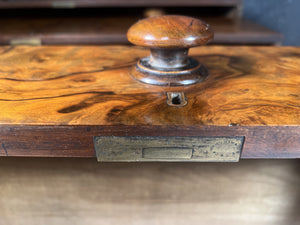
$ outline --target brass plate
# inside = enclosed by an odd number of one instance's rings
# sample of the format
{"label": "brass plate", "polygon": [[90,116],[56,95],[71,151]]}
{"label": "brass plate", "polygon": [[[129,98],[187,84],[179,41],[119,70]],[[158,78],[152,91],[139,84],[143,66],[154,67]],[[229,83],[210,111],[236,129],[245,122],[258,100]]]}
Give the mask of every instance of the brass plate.
{"label": "brass plate", "polygon": [[75,8],[76,6],[75,2],[71,1],[63,1],[59,0],[61,1],[53,1],[52,3],[52,7],[55,8]]}
{"label": "brass plate", "polygon": [[15,46],[20,45],[24,45],[37,46],[42,45],[42,43],[41,39],[37,38],[20,38],[18,39],[14,39],[10,40],[10,45]]}
{"label": "brass plate", "polygon": [[244,137],[237,136],[235,137],[172,137],[136,136],[132,137],[110,136],[98,136],[94,138],[94,143],[97,159],[100,162],[118,162],[123,161],[127,162],[146,161],[176,161],[181,162],[185,161],[206,162],[238,162],[239,160],[244,141]]}

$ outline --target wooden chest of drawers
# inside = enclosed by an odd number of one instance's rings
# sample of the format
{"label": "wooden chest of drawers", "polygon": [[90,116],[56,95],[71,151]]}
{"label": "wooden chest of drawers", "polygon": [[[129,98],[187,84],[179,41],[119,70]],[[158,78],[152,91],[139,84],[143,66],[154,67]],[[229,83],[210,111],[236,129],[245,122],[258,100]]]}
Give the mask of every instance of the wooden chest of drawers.
{"label": "wooden chest of drawers", "polygon": [[[192,49],[190,55],[205,65],[209,72],[206,81],[191,86],[163,87],[144,84],[133,79],[130,73],[138,58],[149,55],[148,49],[125,46],[99,46],[99,44],[128,44],[125,35],[128,27],[143,15],[119,16],[98,16],[95,10],[87,10],[84,14],[95,13],[89,17],[77,17],[82,13],[81,9],[72,17],[46,16],[37,20],[27,15],[1,17],[0,45],[30,42],[42,44],[59,44],[64,46],[0,46],[0,225],[35,224],[185,224],[245,224],[266,225],[283,224],[296,225],[299,221],[299,162],[300,154],[300,93],[299,89],[300,49],[295,47],[265,47],[211,46]],[[179,137],[183,139],[189,137],[220,138],[243,137],[240,163],[96,163],[93,137]],[[64,1],[0,1],[0,8],[16,14],[16,8],[36,8],[40,15],[50,13],[44,8],[109,7],[168,7],[172,6],[227,7],[230,15],[207,18],[216,32],[214,44],[279,44],[282,39],[282,35],[239,18],[241,0],[187,1],[107,1],[103,0],[91,1],[82,0]],[[187,104],[182,107],[168,105],[168,93],[184,93]],[[79,44],[97,44],[98,46],[79,46]],[[265,159],[261,160],[246,160],[242,159]]]}

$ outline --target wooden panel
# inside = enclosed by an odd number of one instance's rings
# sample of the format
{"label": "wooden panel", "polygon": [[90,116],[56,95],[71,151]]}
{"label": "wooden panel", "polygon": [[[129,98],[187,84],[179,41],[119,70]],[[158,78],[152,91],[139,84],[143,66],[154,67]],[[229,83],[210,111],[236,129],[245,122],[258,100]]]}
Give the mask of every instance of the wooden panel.
{"label": "wooden panel", "polygon": [[121,0],[71,0],[67,1],[55,0],[8,0],[10,1],[4,0],[0,0],[0,8],[26,8],[43,7],[50,8],[48,7],[63,8],[86,7],[110,7],[114,6],[118,7],[131,6],[236,6],[241,4],[241,0],[196,0],[198,1],[192,0],[167,0],[163,1],[159,0],[144,1],[138,0],[125,0],[127,1]]}
{"label": "wooden panel", "polygon": [[[129,44],[126,37],[126,33],[129,27],[141,17],[137,16],[117,16],[115,17],[77,17],[33,18],[0,18],[0,25],[1,29],[0,42],[1,45],[9,44],[12,39],[33,38],[37,38],[41,39],[42,43],[47,45],[60,44],[66,44],[70,45],[75,44]],[[205,18],[204,16],[204,20],[211,24],[215,32],[214,44],[277,44],[282,42],[282,34],[272,31],[266,28],[243,19],[236,19],[221,17],[211,17]]]}
{"label": "wooden panel", "polygon": [[[111,46],[103,47],[95,46],[81,47],[77,46],[47,47],[8,47],[0,47],[0,68],[1,72],[0,85],[0,102],[1,110],[0,114],[2,155],[15,156],[73,156],[90,157],[94,156],[92,137],[98,135],[115,135],[128,136],[132,135],[197,136],[246,136],[242,158],[300,158],[300,92],[299,61],[300,49],[293,47],[199,47],[191,50],[191,55],[206,65],[210,74],[205,82],[187,87],[168,88],[142,84],[132,79],[129,74],[129,69],[135,64],[136,59],[149,54],[146,49],[121,46]],[[188,105],[180,108],[167,106],[166,101],[166,91],[184,91],[188,100]]]}
{"label": "wooden panel", "polygon": [[0,163],[0,225],[38,225],[42,224],[53,225],[62,224],[66,225],[99,224],[167,224],[182,225],[189,224],[234,225],[238,224],[251,225],[299,225],[300,191],[299,160],[243,160],[237,164],[224,163],[220,164],[209,163],[135,163],[131,164],[125,163],[119,164],[97,163],[95,159],[47,159],[1,158]]}
{"label": "wooden panel", "polygon": [[[138,47],[110,46],[103,47],[95,46],[82,47],[78,46],[60,47],[4,47],[0,48],[1,91],[0,96],[1,105],[0,124],[21,125],[184,125],[188,126],[197,125],[227,126],[231,125],[248,126],[268,125],[273,126],[300,125],[299,99],[300,93],[299,61],[300,48],[292,47],[204,47],[191,49],[191,55],[206,66],[210,74],[205,82],[190,86],[176,87],[163,87],[143,84],[132,79],[129,73],[130,68],[135,64],[137,59],[150,53],[146,50]],[[189,103],[184,107],[171,107],[166,104],[166,91],[184,91]]]}

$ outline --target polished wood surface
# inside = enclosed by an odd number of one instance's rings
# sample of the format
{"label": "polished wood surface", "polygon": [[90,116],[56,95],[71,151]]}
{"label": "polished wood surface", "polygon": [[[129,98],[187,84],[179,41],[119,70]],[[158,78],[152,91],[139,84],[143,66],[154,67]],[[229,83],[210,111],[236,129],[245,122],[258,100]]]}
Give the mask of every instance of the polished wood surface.
{"label": "polished wood surface", "polygon": [[[142,17],[132,16],[99,17],[95,16],[87,17],[58,17],[53,18],[32,18],[28,17],[8,18],[1,18],[0,21],[1,32],[0,37],[0,45],[8,45],[13,40],[36,38],[41,40],[42,44],[48,45],[65,44],[63,45],[82,44],[129,44],[126,37],[126,33],[129,27]],[[204,17],[203,19],[213,27],[215,34],[212,44],[257,44],[272,45],[282,43],[282,35],[276,32],[259,25],[246,20],[238,18],[214,17]]]}
{"label": "polished wood surface", "polygon": [[[143,84],[133,80],[129,74],[130,68],[135,64],[137,59],[150,54],[147,50],[135,47],[115,46],[100,47],[96,46],[81,47],[77,46],[29,47],[13,47],[7,46],[0,49],[0,68],[1,72],[0,85],[0,103],[1,143],[0,154],[4,156],[70,156],[91,157],[95,155],[92,140],[93,135],[113,135],[128,136],[132,135],[171,136],[246,136],[242,158],[296,158],[300,156],[300,111],[299,66],[300,49],[295,47],[199,47],[191,50],[191,55],[205,65],[210,73],[207,80],[202,83],[186,87],[167,88]],[[166,104],[166,91],[184,91],[189,103],[183,107],[171,107]]]}
{"label": "polished wood surface", "polygon": [[134,24],[130,27],[127,33],[127,37],[130,42],[135,45],[156,48],[189,48],[205,44],[209,41],[213,39],[214,33],[210,25],[203,21],[195,18],[185,16],[171,15],[160,16],[152,17],[140,20]]}
{"label": "polished wood surface", "polygon": [[238,164],[228,163],[97,163],[95,159],[53,159],[13,158],[0,158],[0,225],[38,225],[42,224],[53,225],[61,224],[68,225],[97,224],[120,225],[144,224],[179,225],[193,224],[228,225],[298,225],[300,220],[299,212],[300,204],[300,165],[299,160],[241,160]]}
{"label": "polished wood surface", "polygon": [[[132,79],[129,73],[130,68],[136,63],[137,59],[149,55],[148,51],[142,48],[119,46],[100,47],[96,46],[82,47],[77,46],[61,47],[7,47],[0,48],[1,90],[0,99],[1,103],[0,124],[55,125],[185,125],[204,125],[227,126],[231,124],[237,124],[241,126],[252,125],[299,125],[300,119],[299,105],[300,101],[299,77],[300,49],[295,47],[203,47],[192,49],[190,55],[205,65],[210,73],[205,82],[193,86],[168,88],[143,84]],[[183,91],[188,99],[188,105],[180,108],[171,107],[166,104],[166,91]]]}

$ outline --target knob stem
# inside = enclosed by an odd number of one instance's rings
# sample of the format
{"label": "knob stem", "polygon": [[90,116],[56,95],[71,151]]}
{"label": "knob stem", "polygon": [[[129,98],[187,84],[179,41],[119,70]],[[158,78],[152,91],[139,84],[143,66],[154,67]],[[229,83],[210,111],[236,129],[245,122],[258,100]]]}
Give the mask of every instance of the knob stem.
{"label": "knob stem", "polygon": [[150,60],[149,62],[151,67],[155,69],[163,71],[178,70],[186,69],[187,68],[189,63],[188,56],[188,48],[178,48],[174,49],[158,48],[151,48],[150,51],[151,51]]}

